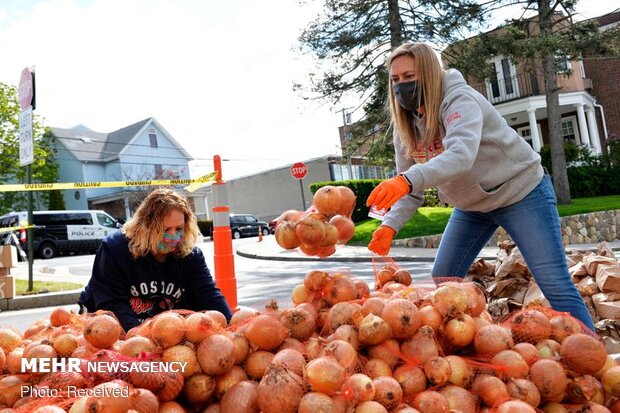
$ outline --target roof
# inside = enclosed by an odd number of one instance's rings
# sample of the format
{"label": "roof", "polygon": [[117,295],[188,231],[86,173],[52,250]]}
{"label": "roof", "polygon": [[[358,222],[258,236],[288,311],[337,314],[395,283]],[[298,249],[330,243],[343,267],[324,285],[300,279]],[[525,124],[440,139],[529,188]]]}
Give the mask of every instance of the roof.
{"label": "roof", "polygon": [[79,160],[83,162],[105,162],[117,158],[146,126],[150,124],[155,124],[161,131],[179,150],[189,160],[193,159],[186,151],[155,119],[151,117],[140,121],[110,133],[95,132],[82,125],[69,129],[51,127],[52,132],[56,139],[60,142]]}
{"label": "roof", "polygon": [[616,23],[620,22],[620,8],[619,8],[607,14],[593,18],[598,22],[599,27],[604,27]]}

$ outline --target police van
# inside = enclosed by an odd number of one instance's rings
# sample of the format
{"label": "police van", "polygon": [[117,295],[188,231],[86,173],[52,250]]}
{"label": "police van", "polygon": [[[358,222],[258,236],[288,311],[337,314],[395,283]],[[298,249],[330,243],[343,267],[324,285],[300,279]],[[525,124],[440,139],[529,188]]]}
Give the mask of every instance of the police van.
{"label": "police van", "polygon": [[[46,259],[52,258],[61,254],[85,252],[94,253],[98,248],[103,238],[122,226],[117,221],[104,211],[100,210],[67,210],[63,211],[33,211],[33,218],[33,240],[35,256]],[[0,217],[0,228],[25,226],[28,221],[26,211],[8,213]],[[24,228],[14,232],[15,237],[11,237],[11,233],[0,233],[0,241],[5,244],[17,239],[22,249],[26,252],[28,247],[27,232]]]}

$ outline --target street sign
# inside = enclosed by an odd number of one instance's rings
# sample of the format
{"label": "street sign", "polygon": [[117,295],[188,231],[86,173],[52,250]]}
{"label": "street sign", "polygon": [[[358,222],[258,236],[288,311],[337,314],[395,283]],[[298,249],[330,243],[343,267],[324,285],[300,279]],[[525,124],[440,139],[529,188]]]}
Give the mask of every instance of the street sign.
{"label": "street sign", "polygon": [[32,75],[29,68],[24,68],[21,74],[18,91],[20,107],[23,111],[32,104],[33,97],[34,93]]}
{"label": "street sign", "polygon": [[308,171],[307,165],[301,162],[296,162],[291,166],[290,171],[292,176],[297,179],[302,179],[307,175]]}
{"label": "street sign", "polygon": [[27,106],[27,108],[20,112],[19,117],[19,157],[21,166],[32,164],[34,160],[32,119],[33,113],[31,106]]}

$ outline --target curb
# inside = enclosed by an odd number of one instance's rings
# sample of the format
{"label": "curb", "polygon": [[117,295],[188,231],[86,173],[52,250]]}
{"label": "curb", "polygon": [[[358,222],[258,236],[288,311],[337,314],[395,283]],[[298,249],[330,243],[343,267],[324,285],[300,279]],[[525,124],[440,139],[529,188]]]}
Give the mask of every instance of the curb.
{"label": "curb", "polygon": [[78,290],[64,291],[40,294],[14,297],[15,298],[0,299],[0,311],[7,311],[55,306],[76,304],[83,289]]}

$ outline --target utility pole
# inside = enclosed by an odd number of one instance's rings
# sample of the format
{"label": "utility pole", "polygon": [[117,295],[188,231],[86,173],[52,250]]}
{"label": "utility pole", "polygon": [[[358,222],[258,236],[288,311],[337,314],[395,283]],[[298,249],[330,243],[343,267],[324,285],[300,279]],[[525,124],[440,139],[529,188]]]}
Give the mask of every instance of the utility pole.
{"label": "utility pole", "polygon": [[343,129],[343,133],[345,138],[345,142],[343,142],[342,149],[343,155],[347,159],[347,164],[349,179],[353,179],[353,174],[351,160],[351,155],[346,153],[347,152],[348,142],[346,142],[346,136],[348,132],[347,126],[351,124],[351,113],[346,111],[353,108],[349,107],[347,108],[343,108],[339,111],[342,115]]}

